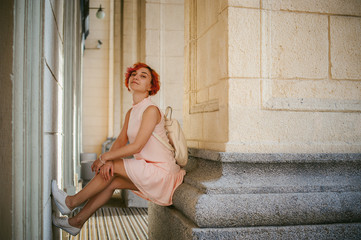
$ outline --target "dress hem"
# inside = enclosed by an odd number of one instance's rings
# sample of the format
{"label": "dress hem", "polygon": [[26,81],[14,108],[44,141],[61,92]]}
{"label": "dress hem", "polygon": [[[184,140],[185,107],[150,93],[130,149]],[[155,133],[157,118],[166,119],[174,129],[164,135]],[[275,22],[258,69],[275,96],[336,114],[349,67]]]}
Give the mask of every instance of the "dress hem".
{"label": "dress hem", "polygon": [[[134,180],[132,174],[129,174],[129,172],[127,169],[127,161],[131,159],[127,159],[128,160],[123,159],[125,170],[129,178],[132,182],[138,189],[138,191],[136,190],[131,190],[133,193],[142,198],[148,201],[150,201],[161,206],[169,206],[173,205],[173,200],[172,202],[174,192],[183,182],[183,180],[174,187],[171,193],[170,198],[170,204],[169,202],[167,203],[161,202],[155,199],[147,197],[146,191],[135,181]],[[182,172],[183,177],[185,176],[186,172],[182,169],[179,171]],[[132,159],[132,160],[136,160],[134,159]]]}

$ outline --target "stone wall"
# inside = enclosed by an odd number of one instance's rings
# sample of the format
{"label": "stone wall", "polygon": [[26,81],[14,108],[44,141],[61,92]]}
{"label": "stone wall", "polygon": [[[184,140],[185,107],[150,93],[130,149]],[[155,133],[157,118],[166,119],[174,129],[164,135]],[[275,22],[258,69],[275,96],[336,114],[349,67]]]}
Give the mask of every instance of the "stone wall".
{"label": "stone wall", "polygon": [[122,103],[122,120],[132,104],[131,95],[125,87],[123,77],[127,67],[131,66],[138,61],[144,62],[151,66],[160,76],[161,90],[151,99],[164,110],[167,105],[173,106],[173,116],[183,123],[183,110],[184,50],[184,0],[178,0],[167,1],[159,0],[143,0],[138,2],[134,1],[124,1],[122,32],[123,39],[122,46],[123,50],[122,63]]}
{"label": "stone wall", "polygon": [[359,152],[361,136],[360,116],[361,106],[361,48],[359,40],[361,36],[361,7],[359,1],[291,1],[186,1],[186,57],[189,61],[185,68],[185,80],[187,85],[185,121],[185,129],[189,147],[235,152]]}
{"label": "stone wall", "polygon": [[141,59],[154,68],[160,76],[161,88],[159,92],[152,99],[163,109],[169,105],[173,107],[173,117],[177,118],[182,124],[183,120],[183,89],[184,49],[184,0],[178,0],[166,1],[162,0],[145,0],[145,6],[144,19],[144,40],[144,51]]}
{"label": "stone wall", "polygon": [[196,148],[216,149],[225,150],[225,144],[228,140],[228,132],[229,126],[228,119],[228,59],[228,12],[225,3],[220,1],[185,1],[185,78],[184,125],[185,134],[188,141],[188,146]]}
{"label": "stone wall", "polygon": [[140,27],[140,22],[143,20],[140,16],[141,6],[138,1],[124,0],[123,3],[123,9],[121,9],[121,49],[121,82],[120,87],[121,103],[120,101],[121,109],[121,126],[123,125],[125,118],[126,114],[132,105],[132,98],[130,93],[124,84],[125,75],[127,68],[131,66],[135,63],[140,61],[140,54],[141,50],[140,45],[140,37],[141,32]]}
{"label": "stone wall", "polygon": [[[110,17],[111,13],[109,0],[104,0],[100,1],[90,1],[90,7],[98,8],[101,3],[104,9],[105,15],[104,19],[100,19],[96,18],[96,9],[89,9],[89,35],[85,42],[83,73],[84,73],[83,82],[83,91],[82,98],[83,108],[82,117],[83,121],[82,126],[83,152],[94,152],[100,155],[101,151],[101,145],[108,138],[109,118],[109,70],[110,62],[109,58],[110,36]],[[102,45],[100,49],[97,49],[98,40],[102,41]]]}

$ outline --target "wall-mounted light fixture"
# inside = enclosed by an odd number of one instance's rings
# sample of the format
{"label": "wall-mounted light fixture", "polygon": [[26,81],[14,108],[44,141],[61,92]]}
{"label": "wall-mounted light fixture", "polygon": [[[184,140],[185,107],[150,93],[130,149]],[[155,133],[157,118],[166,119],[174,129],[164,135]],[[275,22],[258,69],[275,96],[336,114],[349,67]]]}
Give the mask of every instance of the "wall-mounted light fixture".
{"label": "wall-mounted light fixture", "polygon": [[101,49],[102,44],[103,44],[101,40],[98,40],[98,42],[96,46],[97,47],[91,48],[86,48],[86,47],[83,49],[88,50],[97,50]]}
{"label": "wall-mounted light fixture", "polygon": [[96,13],[96,17],[99,19],[103,19],[105,16],[105,12],[102,10],[105,8],[102,8],[101,3],[99,8],[89,7],[89,9],[98,9],[98,11]]}
{"label": "wall-mounted light fixture", "polygon": [[103,44],[101,40],[98,40],[98,43],[96,47],[98,49],[100,49],[102,45]]}

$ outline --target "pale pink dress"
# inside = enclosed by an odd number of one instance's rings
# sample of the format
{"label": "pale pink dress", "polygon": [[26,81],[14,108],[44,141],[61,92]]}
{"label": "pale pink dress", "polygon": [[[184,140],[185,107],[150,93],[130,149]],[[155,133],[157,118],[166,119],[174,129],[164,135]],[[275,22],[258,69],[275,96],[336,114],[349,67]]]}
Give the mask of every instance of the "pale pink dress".
{"label": "pale pink dress", "polygon": [[[124,159],[124,163],[125,169],[129,177],[139,190],[133,192],[144,199],[149,200],[159,205],[167,206],[172,204],[172,197],[175,190],[183,181],[185,171],[179,167],[176,163],[172,152],[168,149],[152,135],[144,147],[144,148],[131,159]],[[129,120],[127,132],[129,143],[133,143],[134,142],[140,127],[143,113],[149,106],[156,105],[151,101],[150,96],[132,107]],[[161,112],[161,120],[155,127],[154,132],[160,136],[166,141],[168,141],[164,125],[164,116]]]}

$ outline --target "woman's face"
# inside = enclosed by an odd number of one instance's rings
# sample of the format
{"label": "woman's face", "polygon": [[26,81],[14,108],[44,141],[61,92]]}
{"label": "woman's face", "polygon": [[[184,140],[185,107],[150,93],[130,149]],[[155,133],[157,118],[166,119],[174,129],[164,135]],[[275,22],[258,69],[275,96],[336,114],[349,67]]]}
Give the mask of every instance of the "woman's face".
{"label": "woman's face", "polygon": [[129,87],[132,92],[136,91],[141,92],[149,92],[151,89],[151,81],[152,77],[150,72],[148,68],[141,68],[137,70],[133,72],[132,72],[129,78]]}

